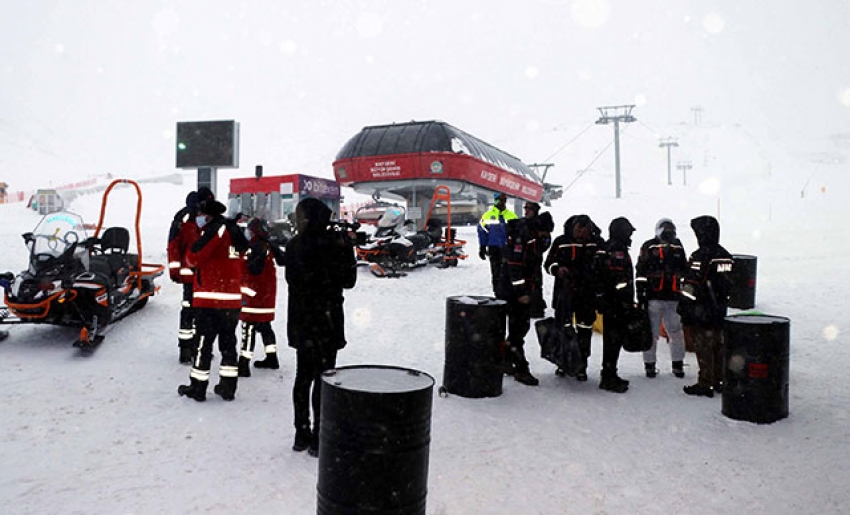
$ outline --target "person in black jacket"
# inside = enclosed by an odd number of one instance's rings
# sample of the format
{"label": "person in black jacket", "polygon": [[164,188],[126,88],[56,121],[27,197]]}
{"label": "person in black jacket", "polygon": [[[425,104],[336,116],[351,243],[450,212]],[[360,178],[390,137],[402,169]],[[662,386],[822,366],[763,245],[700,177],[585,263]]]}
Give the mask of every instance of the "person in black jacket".
{"label": "person in black jacket", "polygon": [[676,236],[676,225],[668,218],[662,218],[655,225],[655,237],[643,243],[636,266],[636,283],[638,302],[641,309],[648,312],[652,328],[652,348],[643,353],[646,377],[655,378],[658,371],[656,367],[657,346],[662,322],[669,340],[673,374],[680,378],[684,377],[683,363],[685,355],[684,337],[680,317],[677,312],[681,281],[687,269],[687,257],[681,242]]}
{"label": "person in black jacket", "polygon": [[605,245],[605,251],[599,262],[601,278],[602,309],[604,318],[602,367],[599,388],[618,393],[623,393],[628,390],[629,382],[617,375],[618,360],[624,338],[627,337],[626,322],[626,312],[635,308],[634,270],[629,252],[631,237],[635,229],[626,217],[613,219],[609,226],[609,239]]}
{"label": "person in black jacket", "polygon": [[[356,263],[353,246],[342,233],[329,228],[331,210],[317,199],[308,198],[300,201],[295,210],[297,233],[287,245],[285,255],[285,277],[288,284],[288,310],[287,331],[289,346],[296,349],[296,374],[293,386],[295,437],[292,449],[299,452],[309,448],[310,455],[317,456],[320,425],[321,373],[336,366],[337,352],[346,345],[344,329],[343,290],[353,288],[357,277]],[[311,401],[313,414],[312,429],[310,413]]]}
{"label": "person in black jacket", "polygon": [[[575,326],[583,365],[575,377],[579,381],[587,381],[587,361],[591,353],[592,327],[597,315],[597,306],[598,274],[595,264],[598,255],[604,246],[604,242],[599,234],[599,229],[586,214],[571,216],[564,224],[564,233],[555,239],[544,263],[544,269],[555,278],[552,299],[556,322],[568,326]],[[559,375],[565,374],[559,369],[555,372]]]}
{"label": "person in black jacket", "polygon": [[542,283],[542,275],[540,270],[544,253],[549,248],[551,231],[553,227],[551,216],[547,212],[534,217],[510,220],[507,224],[507,243],[504,249],[503,260],[497,290],[498,298],[507,302],[508,308],[507,362],[511,367],[515,380],[526,385],[535,386],[540,383],[530,372],[529,365],[524,352],[524,340],[530,328],[532,298],[541,295]]}
{"label": "person in black jacket", "polygon": [[722,388],[723,359],[722,330],[724,319],[727,313],[731,284],[730,276],[733,264],[733,257],[719,242],[719,222],[712,216],[701,216],[691,220],[691,227],[696,235],[699,247],[690,257],[688,271],[684,279],[678,309],[683,324],[686,328],[686,337],[690,339],[696,353],[699,367],[698,380],[696,384],[684,387],[684,392],[689,395],[713,397],[714,392]]}

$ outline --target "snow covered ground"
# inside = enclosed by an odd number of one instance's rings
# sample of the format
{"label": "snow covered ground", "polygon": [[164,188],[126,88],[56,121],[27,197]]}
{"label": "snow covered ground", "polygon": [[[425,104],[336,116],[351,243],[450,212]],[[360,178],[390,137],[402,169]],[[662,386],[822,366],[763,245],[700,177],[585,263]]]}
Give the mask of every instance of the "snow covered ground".
{"label": "snow covered ground", "polygon": [[[559,227],[570,213],[588,212],[606,231],[611,218],[626,214],[636,226],[633,251],[648,237],[657,218],[672,216],[689,253],[696,246],[687,221],[700,214],[721,214],[721,241],[731,252],[758,256],[757,310],[791,318],[790,417],[766,426],[734,420],[721,415],[721,399],[691,398],[680,389],[695,380],[696,356],[687,354],[685,380],[670,375],[667,349],[658,350],[662,372],[656,380],[643,377],[641,356],[623,353],[620,374],[632,382],[629,392],[619,395],[598,390],[601,337],[594,335],[589,382],[581,383],[554,375],[554,366],[539,358],[536,336],[529,334],[526,347],[539,387],[526,387],[507,378],[502,396],[486,399],[433,396],[427,507],[428,514],[692,514],[735,513],[816,514],[846,512],[850,499],[846,486],[850,473],[850,388],[845,374],[850,362],[845,346],[850,277],[845,223],[849,179],[827,174],[802,198],[798,179],[786,182],[719,170],[689,186],[661,186],[639,177],[625,183],[623,199],[613,200],[611,177],[588,177],[550,208]],[[277,328],[283,367],[277,371],[256,370],[252,378],[240,380],[236,400],[228,404],[213,394],[202,404],[177,396],[176,387],[188,380],[188,368],[177,363],[176,335],[180,288],[164,279],[161,292],[145,309],[116,324],[95,354],[86,357],[71,346],[75,330],[46,326],[14,326],[0,348],[0,374],[6,397],[0,409],[0,514],[315,513],[318,460],[289,450],[293,438],[291,392],[295,353],[285,345],[286,288],[280,272]],[[440,384],[443,376],[445,305],[448,295],[489,295],[489,270],[470,244],[470,256],[455,269],[419,269],[400,279],[377,279],[362,268],[357,286],[346,294],[348,347],[340,353],[339,364],[389,364],[426,371]],[[193,184],[191,176],[184,185],[146,183],[142,229],[145,261],[163,263],[168,222]],[[33,228],[40,217],[19,204],[0,205],[0,270],[21,270],[27,261],[20,234]],[[108,215],[118,224],[132,215],[130,189],[114,191]],[[99,211],[99,195],[83,195],[70,208],[94,223]],[[461,227],[458,234],[474,243],[474,227]],[[749,195],[736,201],[742,187]]]}

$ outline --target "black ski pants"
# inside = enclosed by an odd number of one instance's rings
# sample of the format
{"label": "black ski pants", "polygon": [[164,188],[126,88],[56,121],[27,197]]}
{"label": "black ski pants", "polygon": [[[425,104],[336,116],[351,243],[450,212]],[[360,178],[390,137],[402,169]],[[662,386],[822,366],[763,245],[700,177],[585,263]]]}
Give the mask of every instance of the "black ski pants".
{"label": "black ski pants", "polygon": [[315,347],[296,349],[296,372],[292,391],[294,416],[294,424],[296,429],[311,429],[310,407],[312,406],[314,424],[312,430],[318,435],[320,422],[321,404],[321,373],[336,366],[337,350],[323,351]]}
{"label": "black ski pants", "polygon": [[230,377],[232,372],[234,378],[238,360],[236,332],[240,314],[240,309],[227,309],[197,308],[197,317],[198,345],[193,364],[192,377],[201,380],[209,380],[209,374],[213,353],[213,343],[218,339],[218,347],[221,354],[220,377]]}

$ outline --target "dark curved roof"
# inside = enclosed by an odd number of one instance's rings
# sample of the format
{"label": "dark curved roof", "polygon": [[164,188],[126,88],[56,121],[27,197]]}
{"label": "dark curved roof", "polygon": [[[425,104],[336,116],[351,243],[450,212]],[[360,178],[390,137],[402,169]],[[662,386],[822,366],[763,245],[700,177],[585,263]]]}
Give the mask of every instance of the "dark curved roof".
{"label": "dark curved roof", "polygon": [[411,122],[365,127],[345,144],[336,156],[335,160],[384,155],[438,152],[449,152],[467,154],[524,177],[539,184],[541,180],[533,170],[519,159],[471,135],[444,122],[437,121]]}

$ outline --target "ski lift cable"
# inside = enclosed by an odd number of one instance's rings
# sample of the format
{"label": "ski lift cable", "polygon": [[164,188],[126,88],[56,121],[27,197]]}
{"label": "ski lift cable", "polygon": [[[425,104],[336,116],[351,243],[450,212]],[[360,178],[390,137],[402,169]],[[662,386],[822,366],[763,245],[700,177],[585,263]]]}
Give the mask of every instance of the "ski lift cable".
{"label": "ski lift cable", "polygon": [[542,161],[548,162],[558,154],[565,149],[574,142],[580,137],[588,131],[594,124],[594,122],[591,122],[582,130],[579,133],[549,156]]}
{"label": "ski lift cable", "polygon": [[603,149],[599,151],[595,157],[588,163],[586,167],[578,172],[576,177],[563,189],[564,192],[568,191],[590,168],[594,163],[615,143],[613,138]]}
{"label": "ski lift cable", "polygon": [[[628,134],[627,136],[632,139],[649,145],[654,147],[657,146],[657,142],[651,142],[645,139],[640,137],[633,134]],[[626,135],[624,130],[622,135]]]}
{"label": "ski lift cable", "polygon": [[660,134],[660,132],[653,128],[648,125],[640,119],[638,119],[637,122],[642,125],[653,133],[654,137]]}

